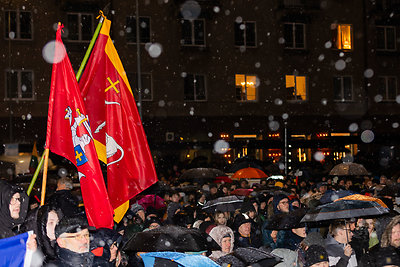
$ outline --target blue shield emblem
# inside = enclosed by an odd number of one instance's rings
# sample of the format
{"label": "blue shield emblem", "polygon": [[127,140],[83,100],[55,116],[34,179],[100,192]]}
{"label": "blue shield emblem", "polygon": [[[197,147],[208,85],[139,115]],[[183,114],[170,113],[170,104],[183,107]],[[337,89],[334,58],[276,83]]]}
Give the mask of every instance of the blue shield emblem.
{"label": "blue shield emblem", "polygon": [[80,166],[87,162],[88,160],[80,145],[74,147],[76,162],[77,162],[77,166]]}

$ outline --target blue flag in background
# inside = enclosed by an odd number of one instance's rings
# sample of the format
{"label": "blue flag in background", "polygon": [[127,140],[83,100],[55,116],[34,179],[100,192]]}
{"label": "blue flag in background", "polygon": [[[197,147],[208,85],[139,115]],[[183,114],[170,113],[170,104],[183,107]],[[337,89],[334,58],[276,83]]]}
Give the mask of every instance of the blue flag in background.
{"label": "blue flag in background", "polygon": [[30,266],[31,259],[32,255],[31,251],[27,250],[26,241],[27,243],[28,237],[34,232],[30,231],[30,232],[25,233],[15,236],[3,239],[0,239],[0,266],[8,266],[17,267]]}

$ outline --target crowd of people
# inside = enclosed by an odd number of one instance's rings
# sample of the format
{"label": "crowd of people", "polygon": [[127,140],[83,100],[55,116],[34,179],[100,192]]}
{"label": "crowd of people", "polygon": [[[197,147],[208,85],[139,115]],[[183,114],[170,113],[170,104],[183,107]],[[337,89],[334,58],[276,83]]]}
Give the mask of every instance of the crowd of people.
{"label": "crowd of people", "polygon": [[[73,194],[73,185],[70,178],[64,177],[58,180],[56,191],[47,200],[45,205],[39,206],[30,199],[22,188],[0,179],[0,239],[11,237],[24,232],[33,231],[27,242],[27,249],[34,251],[32,266],[145,266],[140,254],[148,251],[133,251],[126,249],[126,245],[140,233],[154,230],[167,225],[173,225],[187,229],[194,229],[212,238],[218,246],[206,251],[180,251],[187,253],[201,255],[210,259],[220,266],[251,266],[236,256],[234,252],[242,248],[252,248],[252,252],[277,258],[276,266],[301,266],[314,267],[325,266],[352,267],[357,266],[400,267],[400,215],[396,200],[400,190],[400,181],[383,176],[379,178],[363,177],[354,178],[326,177],[306,180],[287,178],[280,180],[262,179],[257,183],[250,184],[246,179],[224,182],[204,181],[203,183],[177,182],[167,180],[159,181],[155,192],[146,191],[131,200],[130,208],[121,221],[115,224],[114,229],[93,229],[89,227],[79,195]],[[379,216],[348,218],[339,218],[322,222],[306,223],[299,220],[306,212],[343,196],[357,193],[377,198],[387,207],[389,212]],[[227,204],[217,205],[215,209],[209,209],[208,203],[220,200],[241,191],[237,206],[233,208]],[[273,225],[278,217],[292,219],[290,226]],[[150,194],[154,199],[154,203],[140,201]],[[171,252],[176,250],[171,246]]]}

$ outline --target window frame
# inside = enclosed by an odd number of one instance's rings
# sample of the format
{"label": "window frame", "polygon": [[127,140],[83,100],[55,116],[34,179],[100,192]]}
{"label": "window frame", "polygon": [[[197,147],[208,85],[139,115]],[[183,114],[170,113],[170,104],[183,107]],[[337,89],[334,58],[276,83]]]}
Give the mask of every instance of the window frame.
{"label": "window frame", "polygon": [[[235,96],[236,102],[241,103],[255,103],[259,101],[259,92],[258,87],[260,86],[255,85],[255,100],[242,99],[238,100],[237,97],[237,90],[236,79],[236,75],[244,75],[245,77],[245,81],[247,81],[247,77],[250,76],[254,76],[257,81],[258,76],[255,74],[249,74],[239,73],[235,73],[235,80],[234,78],[235,84]],[[246,87],[246,99],[248,95],[247,92],[247,85]]]}
{"label": "window frame", "polygon": [[[81,43],[88,43],[92,40],[91,39],[90,37],[88,40],[82,40],[82,27],[81,25],[82,21],[82,17],[83,15],[87,15],[91,16],[91,25],[92,23],[91,35],[93,36],[95,30],[94,17],[93,13],[83,12],[68,12],[66,13],[67,21],[67,26],[69,23],[68,16],[71,15],[78,15],[78,40],[74,40],[69,38],[69,33],[66,39],[68,42]],[[70,32],[70,29],[68,29],[68,32]]]}
{"label": "window frame", "polygon": [[[285,42],[284,46],[285,46],[285,49],[302,50],[306,49],[306,25],[305,23],[293,22],[284,22],[284,26],[287,25],[292,25],[292,30],[293,46],[289,46],[285,45],[288,44]],[[303,31],[303,41],[304,39],[303,47],[296,47],[297,42],[296,41],[296,25],[302,25]],[[285,28],[284,29],[285,31]],[[284,35],[285,37],[285,34]]]}
{"label": "window frame", "polygon": [[[333,76],[333,79],[337,78],[341,78],[341,94],[342,98],[340,99],[335,99],[335,95],[333,97],[333,101],[336,102],[340,102],[344,103],[349,102],[354,102],[354,92],[353,79],[351,75],[344,75],[340,76]],[[351,100],[346,100],[344,97],[344,79],[346,78],[350,78],[351,90]],[[334,85],[333,83],[333,93],[335,94],[335,90]],[[334,83],[334,80],[333,81]]]}
{"label": "window frame", "polygon": [[[188,47],[206,47],[206,21],[204,18],[200,18],[191,20],[181,18],[181,46]],[[203,43],[205,44],[196,44],[195,24],[195,21],[203,21]],[[185,21],[187,21],[190,23],[191,27],[191,44],[185,44],[185,39],[183,35],[183,26]]]}
{"label": "window frame", "polygon": [[[207,86],[207,77],[205,74],[199,73],[187,73],[185,77],[183,77],[183,87],[184,101],[193,102],[206,102],[208,101]],[[189,75],[193,75],[193,79],[195,79],[197,75],[198,76],[203,76],[204,80],[204,92],[205,98],[203,99],[196,99],[197,94],[196,93],[196,89],[194,86],[193,91],[194,99],[185,99],[185,80],[188,76]],[[194,82],[193,84],[195,84]]]}
{"label": "window frame", "polygon": [[288,87],[286,87],[286,76],[294,76],[295,87],[295,92],[297,93],[296,81],[296,77],[304,77],[305,81],[305,99],[297,99],[297,94],[295,95],[296,99],[288,99],[287,95],[286,97],[286,101],[290,103],[301,102],[305,102],[309,100],[308,80],[308,76],[304,75],[285,75],[285,86],[286,90]]}
{"label": "window frame", "polygon": [[[234,40],[235,46],[236,47],[254,48],[257,48],[257,25],[256,21],[243,21],[240,23],[234,22],[234,26],[236,26],[236,24],[243,24],[245,25],[245,29],[242,31],[244,32],[243,37],[244,44],[242,45],[240,45],[236,44],[236,40]],[[247,37],[246,31],[247,33],[247,24],[250,23],[254,24],[254,46],[251,46],[247,45],[247,40],[246,35]],[[236,27],[234,27],[234,33],[236,36]]]}
{"label": "window frame", "polygon": [[[4,89],[5,87],[5,95],[4,100],[11,101],[32,101],[36,100],[35,88],[34,83],[35,79],[34,72],[32,69],[5,69],[4,74],[5,80],[4,85],[5,83]],[[32,97],[30,98],[23,98],[22,95],[22,72],[30,72],[32,76],[32,81],[31,85],[32,89]],[[18,97],[9,97],[8,94],[7,77],[8,73],[13,72],[11,71],[17,72],[17,77],[18,81],[17,90]]]}
{"label": "window frame", "polygon": [[[9,9],[5,10],[4,11],[4,19],[6,19],[6,13],[9,12],[16,12],[16,31],[15,36],[14,38],[10,38],[9,35],[7,36],[4,35],[5,40],[9,40],[26,41],[31,41],[33,40],[34,30],[33,20],[32,13],[31,11],[27,11],[18,9],[15,10]],[[30,38],[21,38],[21,29],[20,12],[23,12],[30,13],[30,22],[31,34]],[[9,31],[7,28],[7,23],[4,23],[5,29],[4,27],[5,33],[6,34],[8,30]]]}
{"label": "window frame", "polygon": [[[137,89],[134,82],[131,80],[137,81],[137,72],[130,72],[128,73],[127,74],[128,79],[130,82],[131,88],[133,91],[134,97],[137,102],[139,93],[138,95]],[[141,76],[143,82],[143,77],[144,75],[148,75],[150,78],[150,99],[147,99],[143,98],[144,92],[142,92],[142,101],[144,101],[148,102],[153,101],[153,80],[152,73],[150,72],[143,72],[142,71]],[[143,87],[143,83],[142,81],[142,85]],[[133,79],[130,79],[131,78]],[[142,89],[143,91],[143,88]]]}
{"label": "window frame", "polygon": [[[147,42],[142,42],[142,40],[140,40],[140,44],[145,44],[151,42],[151,17],[149,16],[140,16],[139,14],[139,23],[141,18],[145,18],[149,20],[149,28],[148,26],[149,35],[148,37],[149,41]],[[137,37],[135,35],[135,40],[134,42],[128,41],[126,37],[125,38],[127,44],[136,44]],[[129,15],[131,16],[127,16],[126,19],[129,17],[135,18],[136,21],[136,15]],[[125,35],[126,33],[126,27],[125,29]],[[140,35],[140,38],[142,38],[142,35]],[[140,24],[139,26],[139,31],[140,29]],[[136,32],[136,27],[135,30]]]}
{"label": "window frame", "polygon": [[[396,36],[397,36],[396,31],[396,26],[384,25],[378,25],[376,26],[376,30],[378,33],[378,28],[382,28],[384,31],[384,40],[385,48],[379,48],[378,45],[378,41],[377,43],[376,50],[379,51],[386,51],[393,52],[397,50],[397,44],[396,46],[397,41]],[[392,49],[387,48],[388,44],[387,43],[387,30],[388,28],[392,28],[394,33],[394,48]],[[376,35],[378,39],[378,34],[376,34]]]}
{"label": "window frame", "polygon": [[[335,49],[343,51],[347,51],[350,52],[354,50],[354,28],[353,24],[345,23],[335,23],[330,26],[334,25],[337,26],[333,29],[334,35],[333,40],[332,44],[333,43],[332,47]],[[338,40],[339,30],[338,31],[339,26],[350,26],[350,31],[351,47],[350,49],[340,48],[338,48],[337,44]]]}
{"label": "window frame", "polygon": [[[396,97],[398,94],[398,85],[397,80],[398,82],[397,76],[391,75],[381,75],[383,76],[378,76],[378,87],[380,84],[380,79],[385,79],[385,96],[381,96],[383,97],[382,102],[392,102],[396,101]],[[388,98],[389,83],[389,79],[391,78],[394,78],[395,84],[395,92],[394,92],[395,97],[392,99]],[[377,92],[380,93],[379,91]],[[379,88],[377,89],[379,90]]]}

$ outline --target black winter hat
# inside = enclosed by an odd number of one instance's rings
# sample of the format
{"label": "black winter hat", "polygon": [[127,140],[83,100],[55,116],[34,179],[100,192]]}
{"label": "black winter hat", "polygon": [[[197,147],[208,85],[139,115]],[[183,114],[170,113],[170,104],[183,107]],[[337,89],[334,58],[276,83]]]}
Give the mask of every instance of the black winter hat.
{"label": "black winter hat", "polygon": [[251,201],[246,201],[244,202],[243,202],[242,206],[240,212],[241,210],[241,213],[251,212],[250,211],[256,212],[256,211]]}
{"label": "black winter hat", "polygon": [[85,217],[81,216],[69,217],[64,216],[58,223],[55,228],[55,237],[57,238],[64,233],[76,233],[88,228],[88,223]]}
{"label": "black winter hat", "polygon": [[322,262],[328,262],[328,255],[324,247],[317,245],[311,245],[307,250],[305,254],[305,261],[306,259],[305,267],[309,267],[313,265],[314,264]]}
{"label": "black winter hat", "polygon": [[247,223],[251,223],[253,220],[248,217],[241,214],[239,214],[235,217],[234,224],[234,230],[236,230],[237,231],[242,224]]}

